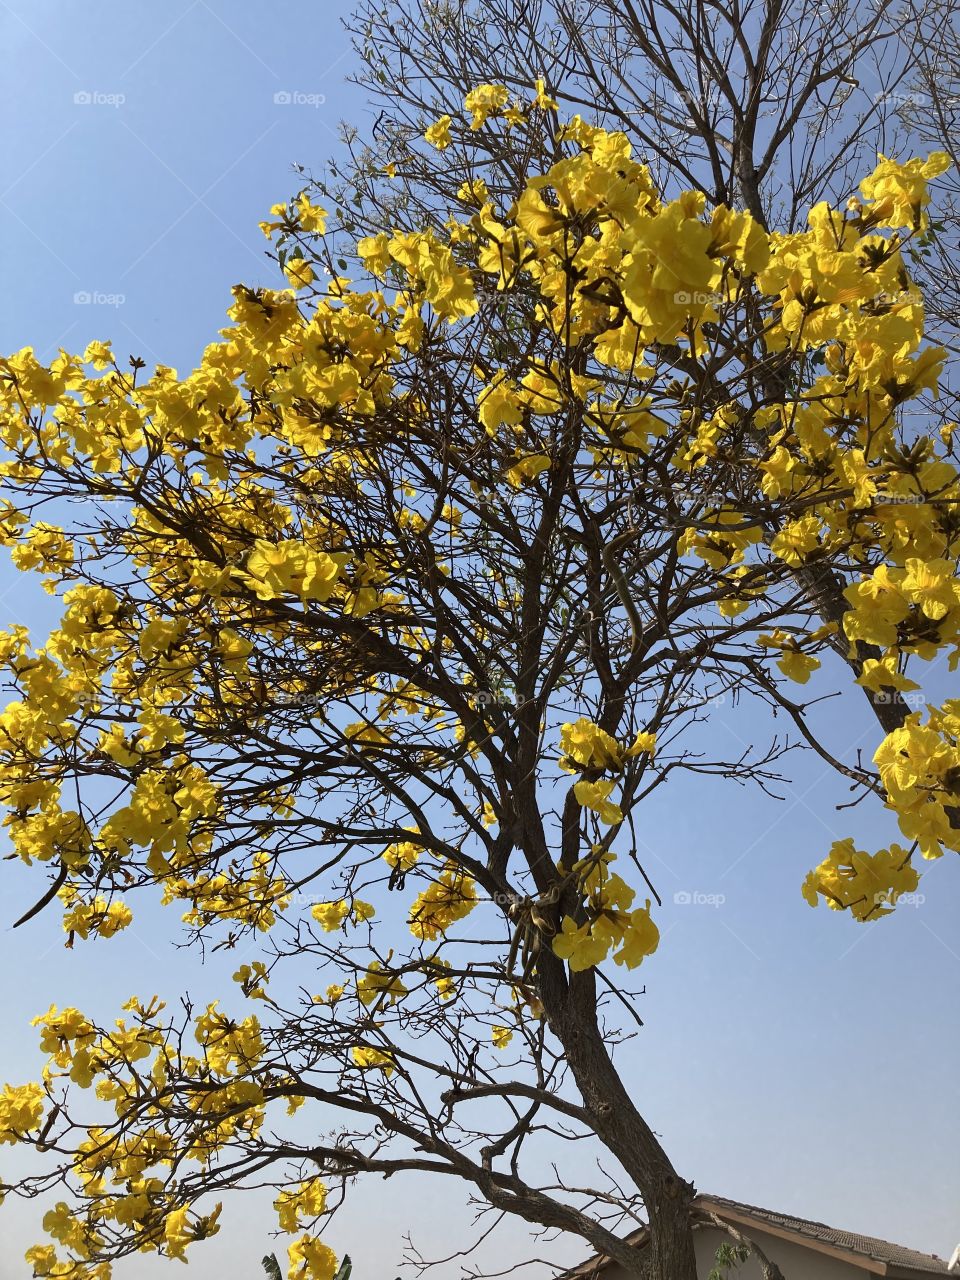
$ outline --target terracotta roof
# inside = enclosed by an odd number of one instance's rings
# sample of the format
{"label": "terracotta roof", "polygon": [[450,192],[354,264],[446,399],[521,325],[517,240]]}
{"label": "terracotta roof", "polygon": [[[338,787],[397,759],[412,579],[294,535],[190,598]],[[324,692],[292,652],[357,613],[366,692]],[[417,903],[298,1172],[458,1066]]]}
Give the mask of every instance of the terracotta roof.
{"label": "terracotta roof", "polygon": [[[747,1228],[753,1225],[779,1236],[847,1261],[877,1275],[910,1277],[919,1274],[955,1275],[960,1280],[960,1270],[949,1272],[946,1260],[873,1237],[843,1230],[819,1223],[717,1196],[699,1194],[693,1204]],[[609,1259],[597,1254],[564,1274],[561,1280],[587,1280],[609,1264]],[[626,1236],[629,1243],[639,1246],[645,1242],[647,1231],[645,1227]]]}

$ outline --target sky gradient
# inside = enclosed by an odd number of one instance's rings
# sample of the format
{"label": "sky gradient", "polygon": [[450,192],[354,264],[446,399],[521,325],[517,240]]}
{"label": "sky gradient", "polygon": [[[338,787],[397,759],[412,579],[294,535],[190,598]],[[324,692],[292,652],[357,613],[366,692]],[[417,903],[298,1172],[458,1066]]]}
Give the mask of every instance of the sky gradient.
{"label": "sky gradient", "polygon": [[[661,948],[641,970],[643,1031],[621,1052],[621,1069],[679,1171],[702,1189],[948,1256],[960,1238],[956,1064],[960,1056],[960,936],[956,927],[956,859],[925,865],[918,898],[884,922],[865,926],[802,902],[799,883],[837,837],[857,835],[858,847],[876,849],[896,837],[894,821],[877,804],[837,813],[847,794],[818,762],[798,756],[779,801],[717,778],[665,788],[650,800],[639,851],[664,900]],[[345,79],[355,58],[339,22],[346,0],[264,6],[225,0],[103,0],[94,8],[53,0],[2,0],[0,18],[6,73],[1,86],[7,157],[0,186],[0,352],[32,344],[41,360],[111,337],[117,352],[189,370],[224,321],[233,283],[281,285],[256,223],[302,185],[293,163],[318,171],[340,151],[338,120],[367,128],[374,117]],[[0,954],[4,1040],[0,1053],[0,1081],[35,1078],[42,1063],[30,1019],[56,1001],[111,1018],[133,992],[174,998],[187,988],[197,1004],[221,996],[243,955],[208,961],[171,946],[173,916],[158,909],[142,911],[128,934],[66,951],[49,912],[14,934],[8,924],[36,899],[41,876],[3,862]],[[331,1246],[354,1257],[357,1280],[387,1280],[397,1274],[407,1230],[425,1253],[440,1257],[463,1247],[472,1215],[458,1186],[396,1180],[362,1185],[328,1230]],[[267,1199],[252,1194],[228,1208],[222,1235],[191,1253],[191,1277],[256,1277],[275,1220]],[[4,557],[0,561],[0,626],[24,622],[40,639],[54,618],[51,602]],[[41,1239],[37,1207],[10,1200],[0,1211],[0,1280],[27,1280],[23,1248]],[[842,754],[874,752],[878,727],[856,696],[820,709],[825,735]],[[779,728],[743,708],[720,705],[708,727],[732,751]],[[536,1250],[519,1224],[504,1234],[492,1255],[504,1267]],[[116,1280],[177,1274],[175,1263],[140,1260],[116,1266]],[[567,1245],[551,1255],[575,1262],[578,1248]],[[459,1276],[455,1261],[434,1274]]]}

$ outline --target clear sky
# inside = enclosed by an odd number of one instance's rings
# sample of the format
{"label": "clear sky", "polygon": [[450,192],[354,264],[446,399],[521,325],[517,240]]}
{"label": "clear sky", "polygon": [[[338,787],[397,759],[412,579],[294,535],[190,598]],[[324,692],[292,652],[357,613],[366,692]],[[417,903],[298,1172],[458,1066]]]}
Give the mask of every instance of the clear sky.
{"label": "clear sky", "polygon": [[[622,1054],[622,1070],[681,1173],[703,1189],[948,1255],[960,1238],[960,1175],[957,1156],[960,964],[956,858],[928,866],[917,901],[880,924],[864,926],[802,902],[798,885],[835,838],[857,834],[859,847],[875,849],[895,838],[894,822],[877,806],[836,813],[846,794],[814,761],[797,760],[795,785],[780,787],[780,802],[716,779],[663,791],[649,804],[641,851],[664,899],[661,949],[642,969],[644,1030]],[[102,0],[93,8],[62,0],[0,0],[6,161],[0,179],[0,352],[32,344],[42,359],[110,337],[117,351],[188,369],[222,323],[234,282],[279,284],[256,225],[272,203],[299,190],[295,161],[317,171],[339,151],[338,120],[368,126],[373,116],[345,79],[354,57],[339,22],[347,0],[261,5],[245,0]],[[241,956],[201,967],[198,955],[171,947],[170,916],[146,911],[127,935],[65,951],[48,914],[18,932],[0,926],[3,1024],[0,1081],[34,1078],[41,1062],[30,1018],[56,1000],[110,1018],[132,992],[174,997],[186,987],[198,1002],[220,996]],[[395,1180],[363,1186],[330,1228],[330,1243],[354,1257],[358,1280],[396,1276],[407,1230],[425,1253],[440,1257],[462,1247],[471,1216],[456,1188]],[[231,1211],[222,1235],[192,1252],[192,1277],[255,1277],[275,1219],[267,1204],[252,1194]],[[26,1280],[23,1247],[40,1239],[35,1207],[10,1201],[0,1211],[0,1280]],[[24,621],[40,636],[52,618],[50,603],[4,560],[0,563],[0,625]],[[873,753],[879,732],[857,700],[823,712],[823,723],[838,751]],[[38,876],[2,863],[2,919],[12,922],[37,896]],[[772,730],[742,709],[720,706],[710,729],[733,746]],[[176,1273],[174,1264],[141,1260],[116,1267],[117,1280]],[[518,1227],[501,1240],[499,1266],[532,1252]],[[454,1278],[460,1269],[452,1262],[436,1274]]]}

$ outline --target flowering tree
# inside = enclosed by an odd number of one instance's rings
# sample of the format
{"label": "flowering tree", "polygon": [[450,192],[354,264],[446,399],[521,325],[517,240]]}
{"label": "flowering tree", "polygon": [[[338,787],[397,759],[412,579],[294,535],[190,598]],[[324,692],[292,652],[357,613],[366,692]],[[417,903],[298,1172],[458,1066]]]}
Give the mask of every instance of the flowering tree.
{"label": "flowering tree", "polygon": [[[519,196],[528,177],[544,172],[555,159],[556,112],[548,111],[514,131],[473,126],[461,107],[464,96],[481,81],[501,83],[520,97],[533,94],[537,77],[544,79],[564,118],[576,113],[630,138],[636,158],[648,165],[658,190],[672,197],[685,189],[703,190],[709,204],[744,208],[767,229],[801,230],[810,207],[824,198],[841,204],[881,151],[899,154],[919,136],[931,148],[952,152],[947,113],[920,112],[903,128],[902,107],[912,99],[918,66],[950,65],[949,0],[912,0],[907,10],[846,0],[737,0],[727,5],[694,0],[467,0],[360,0],[349,22],[359,66],[354,78],[378,112],[372,130],[344,127],[351,160],[329,168],[328,203],[339,202],[344,218],[365,229],[418,229],[456,202],[456,188],[473,168],[482,174],[490,191],[506,207]],[[450,145],[439,153],[421,147],[423,127],[448,114]]]}
{"label": "flowering tree", "polygon": [[[881,153],[945,152],[954,166],[933,192],[932,216],[904,247],[912,281],[924,298],[928,338],[950,352],[956,324],[956,61],[949,0],[910,0],[902,9],[835,0],[828,7],[808,0],[716,5],[703,0],[532,0],[393,0],[387,5],[364,0],[348,24],[361,65],[355,79],[380,112],[368,137],[346,127],[350,160],[309,186],[316,197],[336,210],[333,237],[417,229],[459,205],[477,173],[497,206],[507,209],[556,158],[557,109],[526,118],[523,129],[495,128],[460,109],[463,99],[481,79],[503,84],[517,95],[533,94],[539,81],[547,83],[561,113],[577,112],[630,140],[634,156],[648,166],[658,191],[673,196],[689,188],[703,193],[706,208],[741,207],[766,231],[797,232],[807,228],[807,210],[824,200],[840,207]],[[951,428],[959,395],[949,353],[934,394],[922,394],[911,407],[914,421],[922,414],[925,434]],[[824,623],[838,623],[846,608],[843,577],[824,564],[800,567],[800,576]],[[886,732],[902,726],[911,706],[896,691],[868,692],[871,709]],[[869,644],[849,650],[839,640],[834,649],[852,663],[879,655]],[[439,117],[445,146],[423,148],[423,129]]]}
{"label": "flowering tree", "polygon": [[[18,568],[38,573],[63,606],[61,622],[39,648],[21,626],[3,633],[0,654],[15,698],[0,716],[1,786],[14,853],[48,874],[33,916],[58,899],[69,941],[123,930],[139,892],[179,904],[189,934],[225,946],[262,934],[262,958],[237,968],[235,995],[174,1017],[158,997],[130,1000],[113,1027],[55,1006],[37,1020],[48,1063],[40,1082],[6,1086],[0,1099],[0,1142],[40,1144],[51,1166],[6,1191],[62,1194],[28,1258],[37,1274],[106,1280],[113,1260],[144,1249],[175,1257],[216,1230],[221,1191],[253,1181],[274,1183],[292,1280],[332,1277],[337,1260],[318,1234],[325,1214],[359,1175],[427,1171],[460,1179],[494,1209],[580,1236],[636,1274],[694,1280],[692,1185],[678,1174],[618,1074],[610,1052],[632,1011],[628,974],[658,947],[655,895],[630,839],[641,803],[678,773],[723,773],[762,785],[780,773],[783,745],[722,760],[697,729],[717,695],[751,697],[790,721],[797,740],[896,813],[905,841],[873,853],[839,841],[803,885],[805,897],[874,921],[917,883],[916,859],[957,849],[960,706],[905,708],[911,671],[959,640],[957,473],[944,440],[919,433],[905,414],[936,383],[944,352],[923,345],[923,308],[906,274],[904,247],[924,231],[927,184],[946,160],[881,161],[843,210],[817,203],[804,230],[784,235],[694,189],[665,199],[623,135],[572,118],[556,128],[554,162],[505,209],[476,171],[429,226],[362,237],[350,262],[324,238],[326,213],[304,193],[264,223],[291,287],[235,291],[230,323],[190,376],[119,366],[103,341],[42,367],[28,348],[2,361],[4,534]],[[802,690],[812,675],[833,688],[859,683],[893,719],[871,766],[839,756],[811,728]],[[596,1138],[618,1159],[631,1185],[606,1197],[569,1177],[559,1191],[532,1177],[539,1141],[555,1132]],[[462,109],[472,131],[540,129],[558,107],[543,81],[523,98],[496,82],[472,88]],[[643,1203],[650,1246],[626,1244],[609,1223]],[[427,144],[444,152],[456,122],[447,112],[427,128]],[[304,999],[281,996],[282,968],[295,966]]]}

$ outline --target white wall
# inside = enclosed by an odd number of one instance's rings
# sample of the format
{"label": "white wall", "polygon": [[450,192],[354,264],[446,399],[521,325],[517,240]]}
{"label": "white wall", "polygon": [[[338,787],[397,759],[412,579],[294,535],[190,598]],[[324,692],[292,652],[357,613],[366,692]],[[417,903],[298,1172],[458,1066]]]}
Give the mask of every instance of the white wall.
{"label": "white wall", "polygon": [[[743,1232],[757,1243],[771,1261],[779,1266],[785,1280],[871,1280],[871,1273],[859,1267],[807,1247],[783,1240],[748,1227],[742,1227]],[[705,1280],[715,1262],[716,1249],[721,1242],[734,1240],[717,1229],[709,1228],[696,1233],[695,1240],[700,1280]],[[728,1280],[760,1280],[761,1271],[756,1259],[751,1257],[744,1265],[728,1272]]]}
{"label": "white wall", "polygon": [[[758,1230],[744,1227],[744,1233],[754,1239],[770,1260],[780,1267],[785,1280],[871,1280],[871,1273],[859,1267],[812,1249],[768,1235]],[[721,1242],[733,1243],[733,1239],[715,1227],[699,1229],[695,1234],[695,1242],[699,1279],[705,1280],[715,1263],[716,1251]],[[761,1271],[755,1258],[751,1257],[745,1264],[727,1271],[727,1280],[761,1280]],[[625,1273],[619,1266],[611,1265],[600,1273],[599,1280],[625,1280]]]}

